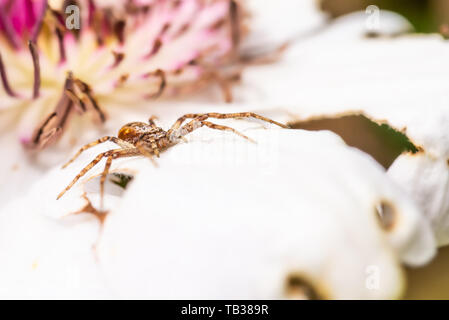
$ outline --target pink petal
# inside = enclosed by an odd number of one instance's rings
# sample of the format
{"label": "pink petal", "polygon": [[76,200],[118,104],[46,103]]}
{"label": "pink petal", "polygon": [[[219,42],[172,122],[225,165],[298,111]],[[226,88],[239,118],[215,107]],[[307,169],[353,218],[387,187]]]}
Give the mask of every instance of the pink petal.
{"label": "pink petal", "polygon": [[3,13],[3,23],[0,23],[0,33],[6,35],[14,44],[18,43],[17,39],[28,40],[34,37],[36,31],[37,31],[47,5],[47,0],[17,0],[13,1],[7,0],[0,0],[0,9]]}

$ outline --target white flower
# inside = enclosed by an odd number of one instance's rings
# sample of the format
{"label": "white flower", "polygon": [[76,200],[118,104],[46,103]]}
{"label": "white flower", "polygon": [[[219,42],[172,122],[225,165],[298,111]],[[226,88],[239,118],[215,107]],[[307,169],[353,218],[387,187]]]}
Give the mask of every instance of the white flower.
{"label": "white flower", "polygon": [[[60,170],[60,164],[71,156],[66,150],[80,148],[63,139],[59,145],[33,159],[20,157],[19,167],[9,173],[1,194],[3,204],[0,213],[0,297],[51,298],[264,298],[400,298],[404,287],[403,264],[417,266],[424,264],[434,256],[436,249],[434,231],[441,238],[445,226],[438,232],[436,218],[446,221],[435,196],[435,205],[423,206],[425,197],[413,199],[414,190],[440,190],[446,179],[442,166],[446,156],[445,146],[437,139],[445,137],[444,87],[435,85],[440,80],[434,65],[409,70],[415,57],[427,50],[444,48],[439,38],[389,38],[407,29],[410,25],[390,14],[391,26],[379,32],[389,37],[369,40],[364,38],[362,20],[356,17],[324,26],[325,17],[314,8],[311,1],[284,1],[278,6],[268,1],[252,1],[248,4],[259,24],[242,48],[263,50],[282,47],[286,40],[296,39],[279,62],[246,70],[235,106],[205,103],[209,95],[189,97],[190,101],[139,103],[124,109],[120,94],[107,99],[111,119],[102,128],[102,135],[114,135],[123,124],[132,121],[145,121],[154,114],[162,128],[168,128],[179,116],[188,113],[252,111],[299,126],[305,121],[362,113],[370,124],[387,120],[391,128],[404,132],[411,148],[423,150],[415,155],[401,154],[387,172],[369,155],[345,144],[337,135],[327,132],[279,129],[241,120],[228,120],[224,123],[241,131],[258,142],[253,144],[231,134],[200,128],[188,137],[188,143],[181,143],[162,153],[156,169],[148,159],[136,158],[114,162],[106,189],[106,214],[99,212],[98,175],[102,169],[101,163],[57,202],[55,197],[97,153],[113,148],[113,144],[104,144],[88,151],[66,170]],[[0,142],[11,153],[1,163],[12,167],[23,152],[17,144],[11,145],[15,131],[11,125]],[[420,171],[429,169],[434,173],[428,189],[422,182],[405,189],[403,183],[407,167],[415,172],[416,181],[421,181]],[[88,142],[99,137],[98,130],[78,130],[72,132],[79,141]],[[266,25],[272,32],[258,44],[254,36],[263,33],[263,21],[273,21],[282,16],[276,25]],[[114,173],[134,178],[125,190],[113,183]],[[421,107],[429,96],[433,97],[439,117]],[[131,92],[142,93],[141,87],[122,93],[127,102]],[[435,69],[431,80],[420,75]],[[131,59],[130,68],[140,68]],[[352,25],[357,31],[343,32]],[[408,62],[403,56],[412,50]],[[42,170],[39,163],[51,168]],[[99,84],[96,94],[103,91]],[[174,49],[175,58],[181,52]]]}
{"label": "white flower", "polygon": [[[270,128],[263,129],[257,124],[237,120],[225,122],[257,140],[257,145],[230,134],[201,129],[189,136],[189,143],[177,145],[161,155],[157,169],[146,159],[133,159],[115,163],[113,172],[130,173],[136,178],[124,193],[112,185],[107,186],[106,208],[111,210],[101,230],[99,221],[89,214],[71,215],[87,205],[81,195],[86,192],[94,207],[98,207],[98,179],[91,180],[87,185],[79,184],[58,202],[54,201],[56,195],[68,182],[94,155],[111,146],[104,146],[88,152],[67,170],[54,169],[32,187],[31,191],[5,208],[1,217],[2,234],[5,240],[14,237],[3,250],[2,282],[9,293],[31,297],[96,297],[101,296],[147,298],[286,298],[301,294],[301,289],[290,283],[298,277],[318,296],[328,298],[394,298],[400,296],[403,286],[402,272],[397,256],[412,264],[421,264],[432,257],[435,247],[430,227],[404,193],[387,178],[383,169],[368,156],[347,146],[334,134]],[[166,106],[155,110],[165,128],[186,106],[174,107],[171,115],[164,112]],[[380,288],[374,290],[368,285],[370,267],[380,272]],[[189,105],[188,109],[197,112],[212,108],[216,111],[235,111],[226,107]],[[59,280],[71,272],[78,274],[75,283]],[[20,273],[5,272],[17,264],[21,265]],[[59,262],[53,266],[47,262],[57,256]],[[24,231],[14,236],[14,230],[20,227]],[[100,166],[88,176],[102,171]],[[34,203],[33,212],[29,211],[29,203]],[[22,286],[18,280],[26,278],[26,283]],[[62,231],[69,234],[60,239]],[[238,109],[250,107],[241,104]]]}
{"label": "white flower", "polygon": [[[449,242],[449,200],[448,191],[449,167],[447,163],[449,156],[449,133],[447,125],[449,117],[445,76],[449,69],[446,57],[449,52],[447,44],[440,35],[413,35],[393,36],[410,28],[403,18],[381,11],[381,19],[388,28],[384,28],[377,38],[366,37],[365,13],[358,13],[341,19],[315,37],[296,43],[287,53],[286,57],[276,64],[252,69],[245,73],[242,84],[238,89],[237,100],[268,108],[279,106],[285,111],[284,121],[296,123],[296,127],[337,130],[352,144],[364,150],[370,150],[388,169],[389,175],[406,190],[420,206],[427,218],[431,221],[440,246]],[[374,123],[387,125],[393,129],[387,139],[372,134],[373,127],[366,124],[366,117]],[[390,139],[395,137],[395,132],[411,142],[410,146],[398,146],[399,150],[393,151]],[[377,152],[372,147],[373,143],[378,145]],[[351,117],[359,115],[364,117]]]}

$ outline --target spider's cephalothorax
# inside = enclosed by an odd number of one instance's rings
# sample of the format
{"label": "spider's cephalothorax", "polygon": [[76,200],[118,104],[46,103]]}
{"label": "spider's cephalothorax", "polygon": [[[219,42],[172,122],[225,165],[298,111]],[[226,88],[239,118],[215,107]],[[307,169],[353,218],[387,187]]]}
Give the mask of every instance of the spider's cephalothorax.
{"label": "spider's cephalothorax", "polygon": [[[154,118],[150,118],[149,123],[135,122],[127,124],[119,130],[118,137],[106,136],[82,147],[74,157],[66,164],[62,167],[64,168],[74,161],[82,152],[90,148],[106,141],[110,141],[118,145],[120,148],[107,151],[100,154],[77,175],[73,180],[59,195],[57,199],[61,198],[76,182],[105,157],[107,160],[100,181],[100,189],[101,201],[103,201],[104,188],[104,184],[113,160],[119,158],[137,156],[145,156],[149,158],[154,162],[153,156],[159,157],[160,152],[177,143],[190,133],[196,129],[204,126],[214,129],[232,132],[252,142],[255,142],[245,135],[228,126],[220,125],[207,121],[208,118],[222,119],[235,118],[254,118],[274,124],[284,128],[288,128],[288,126],[251,112],[225,114],[217,113],[195,114],[187,114],[178,119],[168,131],[156,126]],[[193,119],[184,125],[183,124],[187,119]]]}
{"label": "spider's cephalothorax", "polygon": [[167,137],[167,132],[161,128],[156,126],[152,120],[150,120],[150,124],[139,122],[135,122],[127,124],[120,129],[118,134],[118,138],[122,140],[130,143],[136,145],[139,141],[143,141],[151,143],[154,140],[158,145],[158,149],[164,149],[169,145],[169,141]]}

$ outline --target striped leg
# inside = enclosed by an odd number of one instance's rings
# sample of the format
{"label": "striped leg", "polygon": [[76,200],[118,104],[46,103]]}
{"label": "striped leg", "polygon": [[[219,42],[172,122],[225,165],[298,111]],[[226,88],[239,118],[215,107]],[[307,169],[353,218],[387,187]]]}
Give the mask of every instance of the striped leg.
{"label": "striped leg", "polygon": [[112,150],[106,153],[105,157],[107,157],[107,160],[103,171],[101,176],[100,185],[100,190],[101,208],[103,208],[104,200],[104,190],[105,182],[111,166],[113,160],[124,157],[129,157],[139,155],[140,153],[137,149],[133,148],[128,149]]}
{"label": "striped leg", "polygon": [[104,205],[104,187],[107,175],[108,175],[110,168],[112,164],[113,157],[112,155],[108,157],[106,162],[105,167],[102,173],[100,183],[100,208],[103,209]]}
{"label": "striped leg", "polygon": [[107,152],[99,154],[90,164],[89,164],[81,171],[65,189],[58,195],[57,200],[59,200],[66,192],[72,188],[74,184],[90,170],[97,164],[101,161],[103,157],[105,157],[108,152]]}
{"label": "striped leg", "polygon": [[99,139],[84,146],[74,155],[72,159],[71,159],[61,168],[65,168],[77,159],[81,154],[83,152],[99,144],[109,141],[111,141],[116,144],[125,149],[129,148],[133,148],[133,146],[127,142],[112,136],[106,136],[104,137]]}
{"label": "striped leg", "polygon": [[198,119],[202,119],[202,117],[197,118],[191,121],[185,125],[180,129],[180,134],[183,136],[188,134],[201,127],[206,126],[212,129],[232,132],[237,135],[253,143],[257,143],[252,139],[250,138],[236,130],[230,127],[222,125],[215,124],[207,121],[200,120]]}
{"label": "striped leg", "polygon": [[187,114],[179,118],[171,128],[168,133],[172,133],[175,130],[179,129],[183,123],[187,119],[192,119],[205,120],[209,118],[223,119],[238,118],[254,118],[270,123],[274,124],[283,128],[290,128],[283,124],[265,117],[259,115],[251,112],[243,112],[241,113],[230,113],[226,114],[216,113],[194,114]]}
{"label": "striped leg", "polygon": [[241,113],[231,113],[227,114],[213,113],[207,113],[203,115],[207,117],[208,118],[225,119],[236,118],[253,118],[261,120],[278,126],[284,128],[289,128],[289,127],[283,124],[265,117],[252,112],[243,112]]}
{"label": "striped leg", "polygon": [[109,170],[110,166],[110,162],[115,159],[123,157],[128,157],[140,155],[140,151],[134,148],[132,149],[117,149],[108,151],[100,154],[80,172],[66,188],[58,195],[57,199],[59,199],[68,191],[72,188],[75,183],[89,171],[105,157],[109,159],[106,164],[104,173],[106,171],[105,177]]}
{"label": "striped leg", "polygon": [[233,133],[240,136],[249,141],[253,143],[255,143],[257,142],[250,138],[236,130],[230,127],[222,125],[215,124],[207,121],[201,121],[202,125],[209,127],[209,128],[218,130],[234,132]]}

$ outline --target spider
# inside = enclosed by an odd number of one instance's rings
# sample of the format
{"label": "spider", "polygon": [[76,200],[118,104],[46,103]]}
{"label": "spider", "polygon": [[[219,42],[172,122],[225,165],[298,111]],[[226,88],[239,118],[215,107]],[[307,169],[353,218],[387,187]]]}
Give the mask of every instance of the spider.
{"label": "spider", "polygon": [[[218,119],[241,118],[255,118],[285,128],[290,128],[283,124],[251,112],[244,112],[240,113],[230,113],[226,114],[218,113],[192,114],[187,114],[179,118],[167,132],[155,124],[154,117],[149,118],[149,123],[135,122],[129,123],[125,125],[119,130],[118,137],[106,136],[84,146],[63,166],[63,169],[75,161],[82,152],[99,144],[110,141],[118,145],[121,148],[111,150],[101,153],[79,173],[67,187],[58,195],[57,199],[60,199],[65,193],[71,189],[76,182],[104,158],[106,158],[106,163],[101,176],[100,187],[101,205],[103,205],[104,185],[113,160],[125,157],[143,156],[147,157],[157,166],[153,156],[159,157],[160,153],[170,147],[185,139],[184,136],[201,127],[205,126],[213,129],[227,131],[234,133],[251,142],[256,143],[252,139],[230,127],[209,122],[207,119],[212,118]],[[188,119],[193,119],[184,125],[183,124]]]}

